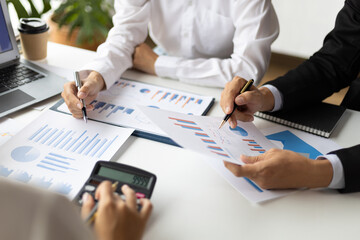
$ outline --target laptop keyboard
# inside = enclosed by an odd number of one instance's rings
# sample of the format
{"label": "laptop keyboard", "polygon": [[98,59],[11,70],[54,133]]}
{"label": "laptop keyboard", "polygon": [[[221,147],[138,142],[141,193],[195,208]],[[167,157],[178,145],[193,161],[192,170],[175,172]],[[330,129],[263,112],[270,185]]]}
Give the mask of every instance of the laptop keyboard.
{"label": "laptop keyboard", "polygon": [[15,65],[0,69],[0,93],[4,92],[10,89],[12,89],[25,84],[35,81],[44,77],[46,77],[45,76],[28,68],[23,65],[19,64]]}

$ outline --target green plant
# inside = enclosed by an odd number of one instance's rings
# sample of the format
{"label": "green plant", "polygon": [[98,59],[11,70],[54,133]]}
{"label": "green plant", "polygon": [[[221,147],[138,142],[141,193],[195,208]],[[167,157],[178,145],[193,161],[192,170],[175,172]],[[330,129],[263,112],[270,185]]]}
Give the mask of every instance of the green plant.
{"label": "green plant", "polygon": [[43,8],[42,11],[37,10],[32,0],[27,0],[30,6],[30,10],[28,12],[20,0],[7,0],[5,1],[9,4],[10,2],[14,7],[16,12],[19,19],[22,18],[36,17],[39,18],[45,13],[52,9],[51,8],[50,0],[42,0],[43,4]]}
{"label": "green plant", "polygon": [[79,29],[78,35],[76,41],[77,44],[87,43],[90,44],[103,41],[106,37],[108,32],[112,26],[112,19],[113,5],[111,2],[102,0],[65,0],[54,12],[52,20],[58,24],[59,28],[65,25],[69,26],[68,39],[71,36],[75,29]]}

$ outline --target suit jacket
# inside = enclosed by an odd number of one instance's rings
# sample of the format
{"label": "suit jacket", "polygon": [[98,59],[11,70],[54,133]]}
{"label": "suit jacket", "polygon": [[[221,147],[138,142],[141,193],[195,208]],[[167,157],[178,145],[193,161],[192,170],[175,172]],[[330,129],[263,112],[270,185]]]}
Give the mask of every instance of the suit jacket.
{"label": "suit jacket", "polygon": [[[360,71],[360,1],[356,0],[346,0],[344,6],[337,16],[334,29],[326,36],[322,48],[302,64],[295,69],[290,71],[285,75],[268,83],[277,88],[283,94],[283,109],[291,109],[304,104],[309,104],[321,101],[327,97],[345,87],[350,86],[350,88],[342,103],[346,107],[351,109],[360,110],[360,81],[357,77]],[[345,187],[341,192],[349,192],[360,191],[360,145],[350,148],[332,152],[338,155],[342,163],[344,169]]]}

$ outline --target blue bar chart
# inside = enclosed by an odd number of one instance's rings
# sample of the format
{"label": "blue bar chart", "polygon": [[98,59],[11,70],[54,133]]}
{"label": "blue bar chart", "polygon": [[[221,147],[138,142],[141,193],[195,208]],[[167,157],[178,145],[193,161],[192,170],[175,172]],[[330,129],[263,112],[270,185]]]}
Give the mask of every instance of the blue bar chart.
{"label": "blue bar chart", "polygon": [[94,100],[89,104],[94,105],[93,113],[94,112],[100,114],[106,114],[105,117],[108,118],[115,115],[117,116],[120,115],[125,115],[123,114],[131,115],[135,110],[134,108],[117,105],[103,101]]}
{"label": "blue bar chart", "polygon": [[[90,135],[87,130],[76,132],[78,131],[63,128],[61,129],[52,128],[47,125],[43,125],[28,138],[31,141],[41,145],[45,145],[57,150],[87,156],[100,158],[110,147],[118,137],[118,135],[111,139],[101,138],[99,133],[97,133]],[[69,161],[74,159],[61,155],[57,155],[54,153],[49,153],[49,155],[39,163],[38,167],[54,171],[65,172],[69,170],[76,170],[66,166],[59,166],[59,163],[65,163],[61,161]],[[35,153],[34,148],[25,148],[23,147],[14,152],[16,159],[30,160],[34,157]],[[56,158],[57,163],[54,162]]]}

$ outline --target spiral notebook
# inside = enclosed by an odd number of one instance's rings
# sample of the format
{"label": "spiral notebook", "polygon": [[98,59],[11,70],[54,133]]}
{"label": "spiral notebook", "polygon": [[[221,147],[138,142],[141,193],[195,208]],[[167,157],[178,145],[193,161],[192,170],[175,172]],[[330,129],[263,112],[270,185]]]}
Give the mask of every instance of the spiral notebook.
{"label": "spiral notebook", "polygon": [[268,120],[297,129],[311,133],[317,135],[324,137],[329,138],[346,109],[345,107],[330,104],[321,102],[321,103],[310,105],[312,106],[306,106],[299,108],[293,110],[272,112],[259,112],[255,113],[255,116]]}

